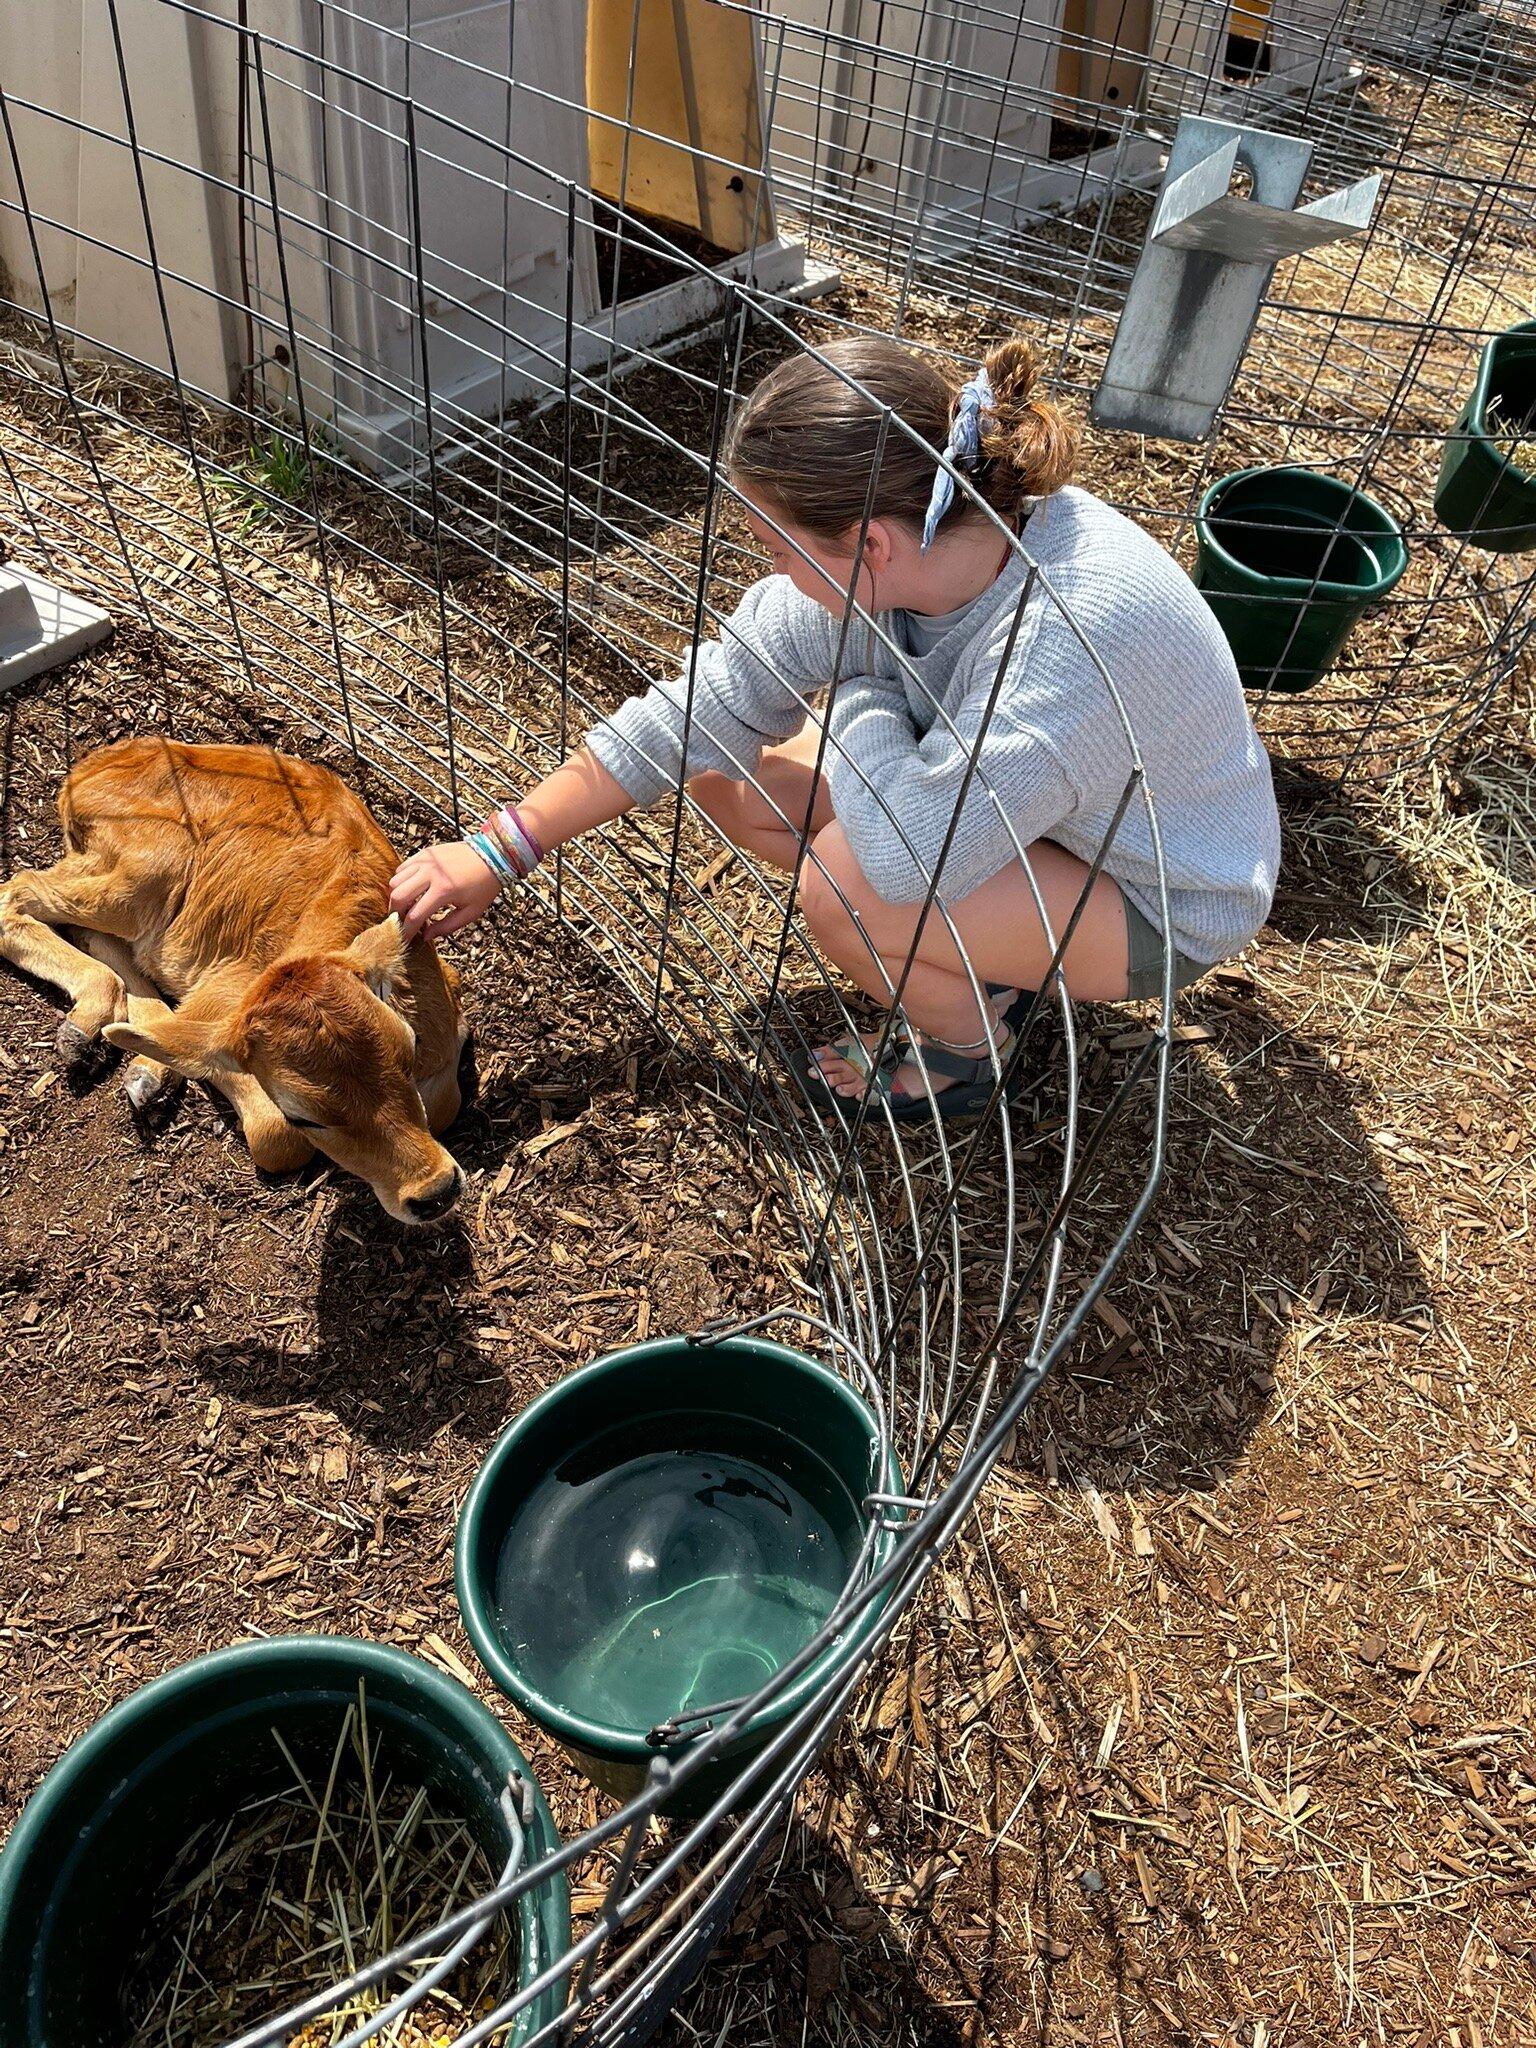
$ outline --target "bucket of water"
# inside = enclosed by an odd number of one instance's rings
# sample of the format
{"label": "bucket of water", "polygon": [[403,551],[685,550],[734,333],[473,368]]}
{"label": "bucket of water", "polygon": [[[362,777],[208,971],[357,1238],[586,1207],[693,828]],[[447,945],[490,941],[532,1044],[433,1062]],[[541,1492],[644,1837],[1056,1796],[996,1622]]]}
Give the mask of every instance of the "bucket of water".
{"label": "bucket of water", "polygon": [[[455,1581],[466,1628],[489,1675],[606,1791],[628,1798],[642,1786],[654,1756],[681,1757],[730,1705],[752,1696],[825,1628],[846,1587],[879,1569],[896,1543],[867,1496],[902,1489],[870,1407],[844,1379],[813,1358],[761,1338],[741,1337],[709,1342],[663,1339],[606,1356],[558,1383],[514,1420],[481,1467],[458,1522]],[[668,1811],[701,1812],[822,1684],[830,1668],[877,1626],[883,1592],[834,1629],[813,1662],[669,1797]]]}
{"label": "bucket of water", "polygon": [[[296,1637],[256,1641],[203,1657],[172,1671],[114,1707],[67,1751],[32,1796],[0,1856],[0,2048],[128,2048],[167,2037],[228,2040],[348,1974],[347,1953],[371,1961],[418,1912],[417,1927],[434,1925],[440,1905],[464,1907],[504,1873],[516,1836],[502,1799],[513,1771],[529,1785],[525,1867],[559,1846],[552,1819],[513,1740],[465,1687],[419,1659],[385,1646],[342,1638]],[[495,1919],[470,1949],[447,1994],[497,2005],[546,1969],[570,1944],[565,1878],[556,1875]],[[559,2015],[566,1991],[559,1983],[525,2007],[508,2038],[519,2043]],[[347,2009],[357,2019],[406,1988],[420,1963],[389,1979],[373,2003]],[[465,1870],[450,1903],[441,1872]],[[447,2003],[431,2017],[467,2027]]]}
{"label": "bucket of water", "polygon": [[1197,583],[1229,642],[1245,689],[1299,692],[1311,687],[1331,668],[1360,615],[1390,592],[1407,568],[1407,550],[1400,528],[1387,511],[1368,495],[1333,477],[1298,466],[1247,469],[1222,478],[1205,493],[1197,517]]}

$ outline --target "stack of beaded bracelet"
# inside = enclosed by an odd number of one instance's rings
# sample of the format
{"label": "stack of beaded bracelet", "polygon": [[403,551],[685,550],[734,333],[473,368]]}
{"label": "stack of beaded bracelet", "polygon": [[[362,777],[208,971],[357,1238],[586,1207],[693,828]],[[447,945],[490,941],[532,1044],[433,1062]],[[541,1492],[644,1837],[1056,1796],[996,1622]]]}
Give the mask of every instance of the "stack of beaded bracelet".
{"label": "stack of beaded bracelet", "polygon": [[523,879],[544,857],[543,850],[515,807],[504,806],[486,818],[480,828],[464,835],[465,840],[488,865],[501,882],[508,883]]}

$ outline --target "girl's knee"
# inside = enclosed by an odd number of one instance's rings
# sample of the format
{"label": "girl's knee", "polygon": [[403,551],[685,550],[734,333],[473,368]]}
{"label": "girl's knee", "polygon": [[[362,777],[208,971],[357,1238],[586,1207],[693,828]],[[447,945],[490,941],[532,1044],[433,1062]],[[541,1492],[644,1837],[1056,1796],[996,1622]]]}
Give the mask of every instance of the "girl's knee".
{"label": "girl's knee", "polygon": [[819,935],[857,928],[859,903],[869,889],[851,854],[841,828],[834,824],[817,833],[811,842],[802,873],[801,894],[803,912],[810,928]]}
{"label": "girl's knee", "polygon": [[734,843],[751,845],[758,835],[783,829],[783,821],[753,785],[712,770],[703,772],[688,783],[689,792],[696,804]]}
{"label": "girl's knee", "polygon": [[686,787],[696,806],[725,830],[728,820],[734,821],[734,815],[739,806],[740,785],[718,771],[706,770],[691,779]]}

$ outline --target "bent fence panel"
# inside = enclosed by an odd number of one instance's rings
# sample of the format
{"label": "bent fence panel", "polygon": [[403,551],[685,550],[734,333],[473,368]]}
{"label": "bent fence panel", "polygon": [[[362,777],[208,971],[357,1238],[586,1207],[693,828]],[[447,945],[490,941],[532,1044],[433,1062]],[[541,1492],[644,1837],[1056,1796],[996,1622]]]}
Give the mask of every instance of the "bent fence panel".
{"label": "bent fence panel", "polygon": [[[855,7],[675,8],[665,91],[644,5],[602,9],[604,102],[591,106],[572,11],[553,6],[411,13],[279,0],[234,10],[182,0],[82,0],[3,66],[4,461],[19,554],[364,760],[432,818],[455,826],[554,763],[595,717],[656,675],[675,674],[694,718],[693,643],[722,631],[759,567],[719,453],[730,407],[770,364],[861,328],[970,360],[979,334],[1029,322],[1057,396],[1091,393],[1136,263],[1172,121],[1195,110],[1313,137],[1319,180],[1387,173],[1371,234],[1276,276],[1212,441],[1196,448],[1103,436],[1086,477],[1189,559],[1198,502],[1215,475],[1258,462],[1317,464],[1392,507],[1413,567],[1325,685],[1258,704],[1271,746],[1321,773],[1379,773],[1450,740],[1494,703],[1531,630],[1531,573],[1434,527],[1431,478],[1483,344],[1529,305],[1521,245],[1533,189],[1517,39],[1473,41],[1428,8],[1188,7]],[[912,958],[888,963],[884,1012],[854,1002],[808,938],[799,903],[808,872],[838,888],[812,846],[788,873],[741,858],[721,891],[724,840],[682,794],[566,849],[535,884],[666,1037],[712,1060],[721,1105],[796,1218],[804,1272],[780,1322],[870,1396],[908,1491],[868,1502],[869,1533],[898,1532],[885,1564],[863,1562],[817,1637],[752,1698],[720,1704],[685,1758],[558,1853],[612,1874],[606,1901],[543,1974],[567,1985],[581,2038],[639,2042],[699,1969],[863,1676],[969,1512],[1034,1391],[1068,1351],[1155,1194],[1161,1169],[1171,1040],[1172,957],[1154,1015],[1118,1063],[1090,1062],[1057,967],[1078,913],[1050,933],[1055,954],[979,1119],[898,1125],[880,1105],[829,1122],[800,1078],[828,1028],[896,1030]],[[1142,834],[1167,903],[1156,799],[1114,673],[1013,533],[997,527],[1024,567],[1020,599],[1053,607],[1083,652],[1124,743],[1124,790],[1088,883],[1121,831]],[[702,1818],[653,1831],[655,1809],[829,1649],[821,1682]],[[944,895],[952,826],[928,853],[887,813],[922,874],[922,915],[948,927],[982,996]],[[840,602],[839,653],[864,636],[917,677],[851,586]],[[959,798],[1006,809],[981,760],[986,724],[972,737]],[[700,87],[743,109],[734,154],[699,100]],[[494,1896],[510,1901],[548,1876],[550,1860],[512,1872]],[[473,1905],[411,1945],[424,1954],[473,1924]],[[244,2045],[283,2039],[297,2018],[273,2013]],[[511,2007],[462,2034],[489,2040]]]}

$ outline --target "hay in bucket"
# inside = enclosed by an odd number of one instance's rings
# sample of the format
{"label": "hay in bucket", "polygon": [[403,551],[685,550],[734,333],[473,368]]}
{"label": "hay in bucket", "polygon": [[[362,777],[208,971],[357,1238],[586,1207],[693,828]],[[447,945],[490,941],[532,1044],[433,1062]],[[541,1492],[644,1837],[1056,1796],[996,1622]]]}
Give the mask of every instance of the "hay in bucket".
{"label": "hay in bucket", "polygon": [[[342,1718],[324,1779],[304,1770],[276,1725],[269,1730],[273,1753],[253,1760],[253,1777],[277,1769],[277,1784],[192,1835],[157,1890],[148,1919],[146,1943],[123,1989],[127,2048],[214,2048],[377,1959],[492,1888],[497,1877],[463,1817],[437,1807],[426,1788],[394,1777],[369,1731],[365,1687]],[[491,2011],[506,1991],[512,1959],[508,1926],[498,1919],[449,1977],[375,2036],[387,2048],[441,2048]],[[329,2048],[397,1996],[409,1978],[403,1972],[343,2003],[290,2037],[290,2048]],[[410,1967],[417,1977],[441,1957],[431,1952]]]}

